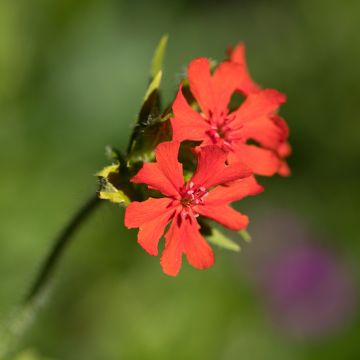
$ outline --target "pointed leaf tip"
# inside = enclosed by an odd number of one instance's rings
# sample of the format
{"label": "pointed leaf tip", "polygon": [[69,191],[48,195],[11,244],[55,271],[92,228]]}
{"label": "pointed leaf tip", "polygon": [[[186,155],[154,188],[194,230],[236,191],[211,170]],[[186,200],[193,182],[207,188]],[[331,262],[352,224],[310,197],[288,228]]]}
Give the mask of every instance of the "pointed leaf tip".
{"label": "pointed leaf tip", "polygon": [[213,244],[228,250],[230,250],[238,252],[241,250],[240,246],[232,240],[230,239],[224,234],[215,228],[212,229],[212,234],[206,237],[209,242]]}
{"label": "pointed leaf tip", "polygon": [[106,178],[108,178],[109,174],[114,172],[118,172],[119,170],[119,164],[114,164],[107,166],[97,173],[96,174],[97,177]]}
{"label": "pointed leaf tip", "polygon": [[163,61],[167,45],[168,39],[168,35],[166,34],[164,35],[163,35],[159,42],[154,54],[152,61],[151,70],[150,74],[152,80],[158,73],[158,72],[162,70]]}
{"label": "pointed leaf tip", "polygon": [[253,241],[252,240],[252,237],[251,236],[247,230],[241,230],[238,232],[241,237],[242,237],[244,241],[249,242]]}

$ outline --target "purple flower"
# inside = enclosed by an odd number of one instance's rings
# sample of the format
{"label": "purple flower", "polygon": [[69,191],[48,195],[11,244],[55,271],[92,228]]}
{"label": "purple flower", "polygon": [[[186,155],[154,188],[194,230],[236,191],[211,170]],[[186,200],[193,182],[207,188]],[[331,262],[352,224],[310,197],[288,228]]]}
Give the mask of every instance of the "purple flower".
{"label": "purple flower", "polygon": [[[326,239],[320,239],[309,230],[299,218],[287,214],[273,212],[273,216],[257,223],[257,228],[253,230],[254,248],[249,250],[251,257],[252,278],[256,283],[272,319],[288,336],[299,338],[308,338],[322,336],[339,331],[348,324],[356,309],[357,299],[355,282],[347,262],[336,252],[332,252],[326,245]],[[263,250],[265,245],[267,250]]]}

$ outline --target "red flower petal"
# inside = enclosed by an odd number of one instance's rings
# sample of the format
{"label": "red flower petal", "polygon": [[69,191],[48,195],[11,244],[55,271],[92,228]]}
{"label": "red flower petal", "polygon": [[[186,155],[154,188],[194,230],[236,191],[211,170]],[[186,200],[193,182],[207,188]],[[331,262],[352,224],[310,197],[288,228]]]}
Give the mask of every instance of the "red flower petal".
{"label": "red flower petal", "polygon": [[164,142],[158,145],[155,150],[156,160],[157,158],[157,164],[164,174],[170,181],[176,189],[180,189],[184,182],[183,175],[182,164],[179,163],[178,159],[178,155],[180,143],[175,141],[167,141],[169,142]]}
{"label": "red flower petal", "polygon": [[279,127],[282,129],[284,135],[284,139],[287,139],[289,135],[289,128],[285,120],[281,117],[277,115],[273,116],[272,116],[271,120]]}
{"label": "red flower petal", "polygon": [[173,216],[174,212],[174,208],[166,213],[163,214],[149,222],[146,223],[140,226],[138,236],[138,242],[150,255],[157,256],[158,254],[158,244],[160,239],[164,232],[166,226]]}
{"label": "red flower petal", "polygon": [[168,231],[165,235],[165,247],[162,253],[160,262],[164,273],[171,276],[176,276],[181,268],[182,260],[182,255],[184,248],[183,238],[176,218],[172,222]]}
{"label": "red flower petal", "polygon": [[201,235],[199,231],[199,226],[194,218],[191,222],[189,219],[185,219],[182,224],[180,229],[184,240],[184,251],[186,254],[189,263],[194,267],[198,269],[205,269],[211,267],[215,261],[214,254],[210,246],[207,242]]}
{"label": "red flower petal", "polygon": [[230,59],[231,61],[241,65],[242,67],[242,73],[238,81],[238,90],[242,92],[245,95],[259,91],[260,87],[252,80],[248,70],[245,54],[245,47],[244,43],[240,43],[234,48],[229,51]]}
{"label": "red flower petal", "polygon": [[280,161],[273,151],[264,149],[253,145],[242,145],[238,144],[234,150],[234,152],[230,153],[228,159],[230,162],[237,161],[243,162],[246,165],[256,174],[266,176],[271,176],[275,174],[278,170],[280,165]]}
{"label": "red flower petal", "polygon": [[242,75],[242,67],[234,62],[227,61],[220,64],[215,71],[213,76],[211,77],[209,60],[205,58],[199,58],[194,60],[189,64],[188,71],[188,75],[191,92],[197,101],[203,113],[207,116],[211,113],[216,115],[227,114],[228,110],[228,105],[232,95],[236,90],[240,79]]}
{"label": "red flower petal", "polygon": [[199,186],[203,186],[206,188],[216,185],[232,181],[250,176],[252,172],[248,167],[239,163],[237,164],[225,166],[225,163],[227,155],[222,149],[214,145],[208,145],[210,146],[201,147],[198,153],[198,162],[196,170],[193,176],[190,180]]}
{"label": "red flower petal", "polygon": [[209,115],[209,111],[214,107],[213,89],[212,84],[212,80],[210,72],[210,66],[208,58],[197,58],[190,63],[188,67],[188,77],[189,81],[190,89],[193,95],[197,101],[202,110],[204,114]]}
{"label": "red flower petal", "polygon": [[218,204],[227,204],[234,201],[240,200],[248,196],[256,195],[262,192],[264,189],[261,185],[257,183],[254,176],[251,176],[246,178],[238,180],[227,185],[223,186],[218,186],[211,190],[205,200],[205,204],[213,205]]}
{"label": "red flower petal", "polygon": [[158,145],[155,151],[157,162],[155,163],[144,163],[140,171],[130,180],[135,183],[145,183],[151,188],[159,191],[168,196],[179,197],[179,189],[183,184],[182,166],[178,161],[178,153],[180,144],[177,142],[165,142]]}
{"label": "red flower petal", "polygon": [[277,149],[283,140],[285,136],[284,131],[279,127],[268,117],[263,117],[252,120],[254,121],[249,121],[244,124],[242,129],[233,132],[231,136],[236,137],[237,132],[241,138],[246,141],[251,139],[256,141],[263,146],[270,149]]}
{"label": "red flower petal", "polygon": [[235,113],[236,117],[232,123],[231,123],[233,127],[237,126],[241,127],[244,123],[248,121],[252,121],[261,117],[272,115],[282,103],[284,103],[286,99],[285,95],[282,94],[275,90],[271,89],[266,89],[254,94],[250,94],[239,108]]}
{"label": "red flower petal", "polygon": [[176,276],[181,268],[182,258],[182,254],[185,253],[190,264],[197,269],[204,269],[214,265],[214,255],[212,249],[199,232],[199,226],[195,219],[183,218],[177,217],[172,223],[165,237],[166,239],[165,248],[162,254],[161,263],[164,273],[172,276]]}
{"label": "red flower petal", "polygon": [[172,204],[173,200],[168,198],[161,198],[157,199],[153,198],[150,198],[145,201],[141,202],[134,201],[129,204],[125,211],[125,226],[128,228],[136,228],[148,222],[153,220],[158,217],[172,209],[171,202]]}
{"label": "red flower petal", "polygon": [[289,143],[288,142],[284,142],[278,147],[277,152],[280,157],[283,157],[281,158],[287,157],[291,154],[292,150],[292,149]]}
{"label": "red flower petal", "polygon": [[167,198],[156,199],[150,198],[143,202],[132,202],[127,208],[125,214],[125,226],[129,228],[134,228],[139,227],[138,240],[139,244],[150,254],[156,256],[158,253],[158,243],[162,235],[167,224],[173,216],[175,211],[174,206],[171,206],[172,200]]}
{"label": "red flower petal", "polygon": [[174,113],[174,117],[171,121],[173,132],[173,140],[177,141],[190,140],[199,141],[204,139],[208,136],[204,133],[210,128],[208,124],[205,120],[200,114],[190,107],[183,95],[181,86],[172,107]]}
{"label": "red flower petal", "polygon": [[158,163],[144,163],[143,166],[135,176],[131,180],[131,182],[138,183],[143,183],[147,184],[149,188],[154,189],[159,191],[163,194],[167,196],[174,196],[174,197],[178,196],[178,189],[174,187],[171,181],[164,174],[159,167]]}
{"label": "red flower petal", "polygon": [[202,206],[197,206],[196,210],[199,214],[211,219],[217,222],[230,229],[235,230],[240,230],[246,228],[249,222],[249,220],[247,216],[240,213],[235,210],[227,205],[218,205],[220,204],[212,205],[205,204]]}
{"label": "red flower petal", "polygon": [[282,161],[278,171],[279,175],[284,176],[289,176],[291,175],[291,171],[287,163],[285,162],[287,161]]}
{"label": "red flower petal", "polygon": [[239,80],[242,74],[242,69],[240,65],[228,61],[220,64],[215,71],[212,78],[212,82],[215,106],[213,109],[217,114],[228,114],[228,105],[231,99],[231,97],[237,88]]}

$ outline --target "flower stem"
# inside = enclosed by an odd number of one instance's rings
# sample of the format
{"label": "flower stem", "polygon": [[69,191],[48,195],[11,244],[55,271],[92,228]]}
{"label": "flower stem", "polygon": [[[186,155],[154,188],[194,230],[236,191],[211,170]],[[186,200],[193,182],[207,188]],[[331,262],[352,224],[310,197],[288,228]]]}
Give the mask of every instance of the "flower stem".
{"label": "flower stem", "polygon": [[42,292],[45,288],[57,264],[73,236],[80,226],[97,207],[102,203],[96,194],[90,197],[86,202],[71,219],[65,228],[63,229],[55,240],[53,246],[44,261],[29,291],[24,299],[24,305],[29,305],[35,302],[36,299],[39,298]]}

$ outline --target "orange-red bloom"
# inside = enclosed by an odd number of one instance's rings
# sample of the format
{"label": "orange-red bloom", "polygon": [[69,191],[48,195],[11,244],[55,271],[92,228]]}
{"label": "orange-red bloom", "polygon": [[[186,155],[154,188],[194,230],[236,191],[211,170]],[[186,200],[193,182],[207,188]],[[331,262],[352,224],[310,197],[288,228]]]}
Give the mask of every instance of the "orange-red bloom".
{"label": "orange-red bloom", "polygon": [[248,70],[248,67],[246,62],[245,45],[244,43],[238,43],[234,48],[230,48],[228,51],[230,61],[241,65],[241,75],[238,79],[237,88],[242,94],[247,95],[252,94],[250,93],[255,93],[261,90],[261,86],[256,83],[252,79]]}
{"label": "orange-red bloom", "polygon": [[[251,168],[255,174],[270,176],[277,172],[281,172],[282,162],[278,149],[284,144],[287,133],[283,121],[280,126],[274,119],[277,109],[286,99],[284,95],[275,90],[270,89],[262,90],[250,79],[245,65],[231,61],[225,61],[218,66],[213,75],[211,75],[209,60],[205,58],[197,58],[190,63],[188,69],[188,75],[190,90],[200,108],[200,114],[189,105],[180,89],[173,105],[174,117],[171,121],[173,130],[173,139],[177,141],[190,140],[201,141],[201,146],[212,144],[217,146],[228,152],[228,162],[242,162]],[[232,95],[241,90],[246,96],[244,102],[234,111],[229,111],[229,105]],[[255,142],[255,144],[249,144],[249,140]]]}
{"label": "orange-red bloom", "polygon": [[[241,65],[242,69],[241,75],[237,86],[237,90],[244,95],[247,96],[261,91],[261,87],[257,83],[253,81],[249,73],[248,68],[246,61],[245,44],[243,43],[239,43],[233,48],[229,50],[229,55],[230,61]],[[283,141],[275,147],[269,147],[275,151],[280,159],[280,166],[277,172],[281,175],[286,176],[290,175],[290,170],[286,162],[285,158],[289,156],[291,152],[291,147],[288,142],[289,133],[289,129],[284,119],[277,115],[275,115],[270,118],[274,123],[277,126],[281,129],[283,136],[282,135]]]}
{"label": "orange-red bloom", "polygon": [[129,228],[139,228],[138,239],[139,244],[150,254],[156,256],[158,252],[158,243],[165,230],[166,225],[170,222],[169,228],[165,236],[165,246],[161,258],[161,266],[166,274],[174,276],[179,272],[182,261],[182,254],[185,253],[190,265],[201,270],[214,265],[214,255],[212,249],[199,232],[200,227],[196,219],[200,215],[213,220],[230,229],[237,230],[246,228],[249,218],[230,207],[229,203],[260,192],[262,188],[255,181],[249,168],[237,163],[226,165],[226,153],[220,147],[212,145],[204,147],[197,152],[198,160],[196,171],[188,182],[184,182],[182,166],[178,161],[179,143],[174,141],[159,144],[155,151],[157,161],[153,163],[145,163],[136,176],[130,180],[135,183],[146,183],[150,189],[157,190],[166,197],[160,198],[151,198],[142,202],[133,202],[127,207],[125,215],[125,226]]}

